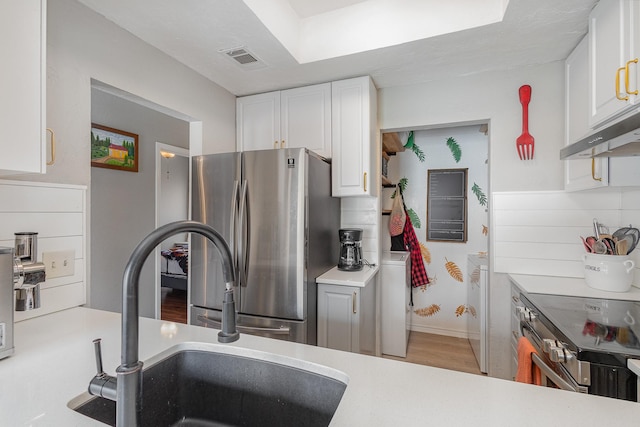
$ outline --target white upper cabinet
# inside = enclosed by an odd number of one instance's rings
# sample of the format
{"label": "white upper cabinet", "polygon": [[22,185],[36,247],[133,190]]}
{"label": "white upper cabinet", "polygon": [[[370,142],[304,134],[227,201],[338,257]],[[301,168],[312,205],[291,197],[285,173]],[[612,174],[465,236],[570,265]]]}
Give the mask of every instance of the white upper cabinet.
{"label": "white upper cabinet", "polygon": [[[584,137],[590,132],[589,119],[589,100],[588,91],[589,83],[588,60],[588,36],[583,39],[566,60],[565,71],[565,146],[573,143]],[[565,176],[564,189],[571,191],[608,186],[608,158],[595,158],[593,159],[582,159],[565,161]]]}
{"label": "white upper cabinet", "polygon": [[2,61],[0,68],[0,149],[0,175],[23,173],[46,173],[46,115],[45,111],[46,55],[46,0],[3,0],[0,16],[0,57]]}
{"label": "white upper cabinet", "polygon": [[376,196],[380,185],[378,180],[380,175],[378,156],[379,151],[377,120],[377,92],[369,76],[332,82],[332,140],[333,148],[332,171],[332,193],[333,197],[358,196]]}
{"label": "white upper cabinet", "polygon": [[331,83],[317,85],[291,89],[282,91],[280,99],[281,107],[281,145],[288,148],[304,147],[326,158],[331,158],[332,154],[331,143]]}
{"label": "white upper cabinet", "polygon": [[316,85],[237,98],[237,150],[242,151],[304,147],[324,157],[331,158],[331,83]]}
{"label": "white upper cabinet", "polygon": [[236,124],[237,146],[237,151],[247,151],[267,149],[280,148],[280,92],[265,93],[237,98],[236,102],[237,112]]}
{"label": "white upper cabinet", "polygon": [[638,28],[640,24],[640,3],[636,0],[609,0],[599,2],[591,12],[589,24],[589,47],[590,91],[590,113],[589,122],[591,127],[595,128],[607,121],[623,113],[640,102],[638,94],[638,77],[640,70],[638,60],[640,49],[640,32]]}
{"label": "white upper cabinet", "polygon": [[[600,158],[569,160],[565,161],[565,176],[564,189],[570,191],[583,190],[611,186],[635,186],[640,185],[640,157],[604,157]],[[587,136],[591,131],[589,124],[588,95],[589,76],[588,71],[588,37],[585,37],[567,59],[565,65],[565,85],[566,91],[565,110],[565,145],[571,144]]]}

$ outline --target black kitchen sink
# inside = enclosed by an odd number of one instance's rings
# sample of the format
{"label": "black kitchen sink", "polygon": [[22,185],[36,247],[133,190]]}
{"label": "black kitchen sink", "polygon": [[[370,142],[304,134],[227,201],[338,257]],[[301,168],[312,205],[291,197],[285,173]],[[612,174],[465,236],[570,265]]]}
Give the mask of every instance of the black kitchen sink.
{"label": "black kitchen sink", "polygon": [[[224,426],[328,426],[346,389],[346,382],[296,366],[298,363],[288,364],[234,354],[197,350],[180,350],[143,370],[142,425],[155,427],[168,426],[196,426],[201,427]],[[115,402],[86,394],[80,405],[77,398],[68,404],[75,411],[111,426],[115,426],[116,412]]]}

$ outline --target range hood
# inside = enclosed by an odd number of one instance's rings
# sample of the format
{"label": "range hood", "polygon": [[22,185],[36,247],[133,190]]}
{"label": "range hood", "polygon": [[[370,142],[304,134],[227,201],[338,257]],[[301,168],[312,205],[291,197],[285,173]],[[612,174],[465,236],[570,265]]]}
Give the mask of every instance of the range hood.
{"label": "range hood", "polygon": [[636,110],[636,112],[622,120],[605,127],[578,141],[560,150],[560,160],[568,160],[599,157],[623,157],[640,156],[640,110]]}

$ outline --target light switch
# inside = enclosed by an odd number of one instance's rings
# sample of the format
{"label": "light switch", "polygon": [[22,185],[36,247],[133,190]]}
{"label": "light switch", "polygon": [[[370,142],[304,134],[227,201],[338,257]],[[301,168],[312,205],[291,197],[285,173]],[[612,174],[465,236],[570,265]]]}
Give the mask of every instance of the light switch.
{"label": "light switch", "polygon": [[43,262],[45,266],[46,278],[48,279],[57,277],[70,276],[74,275],[75,265],[75,250],[65,250],[67,251],[43,252]]}

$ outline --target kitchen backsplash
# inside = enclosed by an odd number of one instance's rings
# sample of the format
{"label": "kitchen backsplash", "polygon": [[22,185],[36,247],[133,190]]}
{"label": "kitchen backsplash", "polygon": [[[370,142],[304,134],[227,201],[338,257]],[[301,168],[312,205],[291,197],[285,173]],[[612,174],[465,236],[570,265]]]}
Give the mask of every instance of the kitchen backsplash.
{"label": "kitchen backsplash", "polygon": [[[380,258],[380,247],[379,243],[380,221],[381,216],[379,199],[372,197],[345,197],[341,199],[341,228],[359,228],[363,229],[362,249],[364,259],[371,263],[379,264]],[[336,243],[338,242],[338,230],[335,231]]]}
{"label": "kitchen backsplash", "polygon": [[[606,191],[568,192],[560,191],[530,192],[497,192],[492,194],[493,214],[493,272],[498,273],[510,273],[572,277],[584,277],[582,256],[585,252],[579,237],[593,235],[593,219],[609,227],[610,233],[621,227],[631,224],[636,227],[640,226],[640,190],[619,191],[611,189]],[[635,249],[631,255],[636,263],[634,285],[640,286],[640,249]]]}
{"label": "kitchen backsplash", "polygon": [[0,246],[14,247],[15,232],[38,232],[37,251],[37,261],[43,261],[43,252],[74,251],[75,257],[73,274],[68,276],[48,278],[41,287],[41,308],[29,311],[15,312],[15,322],[84,304],[86,300],[86,186],[81,186],[0,180],[0,199],[4,201],[0,206]]}

